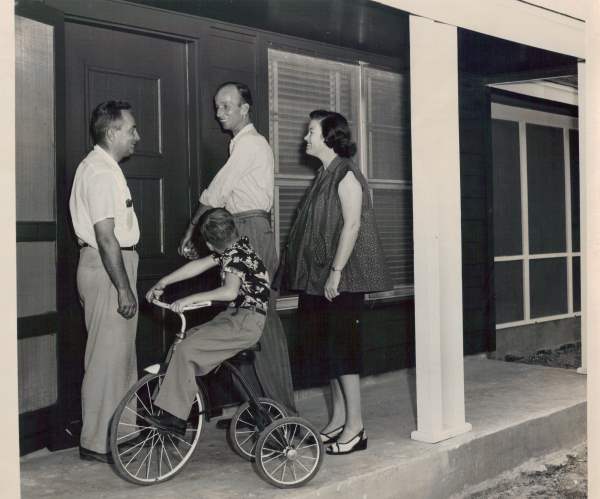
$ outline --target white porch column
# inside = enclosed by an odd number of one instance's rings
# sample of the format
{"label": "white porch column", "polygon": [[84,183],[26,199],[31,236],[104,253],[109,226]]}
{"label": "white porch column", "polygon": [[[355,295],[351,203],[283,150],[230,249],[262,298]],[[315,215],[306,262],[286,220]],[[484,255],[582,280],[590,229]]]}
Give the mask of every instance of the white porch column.
{"label": "white porch column", "polygon": [[[582,233],[581,250],[586,260],[585,272],[588,277],[582,284],[582,316],[586,316],[587,332],[587,392],[588,470],[600,470],[600,429],[598,423],[600,419],[600,366],[598,360],[600,349],[600,164],[600,55],[597,50],[600,45],[600,1],[587,1],[588,10],[585,33],[586,45],[586,59],[584,76],[585,104],[586,110],[584,128],[580,127],[580,133],[584,134],[584,151],[585,183],[581,185],[585,193],[585,207],[582,200],[582,207],[585,211],[585,229]],[[600,496],[600,478],[597,472],[590,471],[588,478],[588,497],[593,498]]]}
{"label": "white porch column", "polygon": [[460,182],[457,35],[456,28],[419,17],[410,16],[411,109],[415,305],[416,369],[418,429],[411,434],[412,439],[435,443],[471,430],[471,425],[465,422],[463,347]]}
{"label": "white porch column", "polygon": [[581,365],[576,371],[581,374],[587,374],[587,367],[588,363],[587,352],[588,317],[587,290],[588,283],[587,262],[587,252],[584,248],[584,242],[587,238],[588,227],[587,208],[586,179],[586,143],[585,139],[586,135],[586,117],[587,111],[585,106],[586,84],[586,79],[585,62],[578,62],[578,93],[579,157],[579,180],[580,202],[580,284],[581,322]]}

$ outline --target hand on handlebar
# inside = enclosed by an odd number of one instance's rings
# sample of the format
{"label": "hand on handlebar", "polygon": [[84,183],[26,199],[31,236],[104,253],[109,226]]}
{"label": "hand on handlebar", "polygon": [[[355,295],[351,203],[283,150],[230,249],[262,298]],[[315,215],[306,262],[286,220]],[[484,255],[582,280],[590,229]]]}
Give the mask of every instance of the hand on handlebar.
{"label": "hand on handlebar", "polygon": [[193,301],[190,301],[189,297],[185,297],[175,301],[175,302],[171,303],[170,307],[172,311],[179,313],[183,313],[187,307],[193,303]]}

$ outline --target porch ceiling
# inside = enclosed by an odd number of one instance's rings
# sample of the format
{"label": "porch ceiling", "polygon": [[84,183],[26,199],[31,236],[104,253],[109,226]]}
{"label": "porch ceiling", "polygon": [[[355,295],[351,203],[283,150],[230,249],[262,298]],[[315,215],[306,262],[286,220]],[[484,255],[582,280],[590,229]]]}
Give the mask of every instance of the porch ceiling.
{"label": "porch ceiling", "polygon": [[478,75],[487,79],[491,82],[526,80],[557,77],[577,74],[577,58],[490,36],[464,29],[458,29],[459,67],[461,71]]}
{"label": "porch ceiling", "polygon": [[401,11],[367,0],[160,0],[129,0],[135,3],[232,23],[236,24],[299,37],[394,57],[408,52],[408,15]]}

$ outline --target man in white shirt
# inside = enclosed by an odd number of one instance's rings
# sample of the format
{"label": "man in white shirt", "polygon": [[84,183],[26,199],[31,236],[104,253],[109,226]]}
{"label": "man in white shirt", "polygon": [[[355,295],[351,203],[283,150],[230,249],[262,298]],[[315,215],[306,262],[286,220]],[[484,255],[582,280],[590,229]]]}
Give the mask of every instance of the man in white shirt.
{"label": "man in white shirt", "polygon": [[[278,265],[270,214],[273,202],[274,178],[274,160],[272,150],[267,140],[257,132],[251,121],[250,112],[252,101],[250,90],[245,84],[237,82],[225,82],[218,88],[214,99],[216,116],[224,131],[230,132],[233,136],[229,146],[230,157],[200,196],[199,205],[180,244],[179,253],[192,258],[196,254],[191,241],[193,226],[198,223],[203,213],[210,208],[223,207],[233,214],[239,233],[248,237],[252,246],[265,264],[272,280]],[[255,362],[256,370],[266,396],[284,404],[291,412],[295,412],[295,407],[286,336],[275,308],[275,299],[271,298],[261,341],[261,351],[257,353]],[[252,375],[250,371],[244,371],[244,375]]]}
{"label": "man in white shirt", "polygon": [[137,379],[137,363],[135,346],[138,312],[136,288],[138,257],[135,247],[139,240],[140,233],[130,191],[118,162],[133,154],[136,144],[140,139],[130,105],[121,101],[107,101],[96,107],[92,114],[90,129],[95,146],[78,166],[73,183],[69,206],[73,225],[80,249],[77,277],[77,287],[84,310],[86,328],[88,333],[84,363],[85,372],[82,387],[82,429],[80,441],[80,458],[111,463],[108,445],[108,433],[110,420],[118,404]]}

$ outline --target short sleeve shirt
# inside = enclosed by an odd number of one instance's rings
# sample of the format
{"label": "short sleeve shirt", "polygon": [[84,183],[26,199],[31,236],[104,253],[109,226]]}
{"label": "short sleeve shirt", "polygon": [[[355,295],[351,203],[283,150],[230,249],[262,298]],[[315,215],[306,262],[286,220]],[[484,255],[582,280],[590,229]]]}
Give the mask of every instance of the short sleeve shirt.
{"label": "short sleeve shirt", "polygon": [[224,283],[225,274],[229,272],[240,278],[241,283],[237,298],[229,305],[237,308],[256,309],[261,311],[266,314],[269,297],[269,277],[265,265],[252,248],[247,237],[242,237],[220,255],[216,257],[221,269],[221,278]]}
{"label": "short sleeve shirt", "polygon": [[234,136],[229,145],[230,153],[229,159],[219,171],[210,184],[202,193],[199,200],[201,204],[213,207],[223,207],[233,214],[251,210],[259,210],[270,211],[273,203],[274,179],[274,159],[272,150],[267,140],[257,132],[253,124],[247,124],[238,134]]}
{"label": "short sleeve shirt", "polygon": [[98,248],[94,229],[94,225],[102,220],[110,218],[114,219],[114,233],[121,247],[128,247],[138,243],[140,234],[137,217],[134,210],[132,197],[125,178],[121,169],[111,156],[99,146],[95,146],[77,168],[69,202],[71,216],[75,232],[80,242]]}

